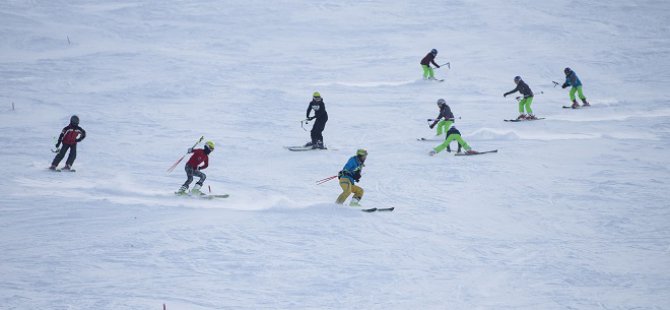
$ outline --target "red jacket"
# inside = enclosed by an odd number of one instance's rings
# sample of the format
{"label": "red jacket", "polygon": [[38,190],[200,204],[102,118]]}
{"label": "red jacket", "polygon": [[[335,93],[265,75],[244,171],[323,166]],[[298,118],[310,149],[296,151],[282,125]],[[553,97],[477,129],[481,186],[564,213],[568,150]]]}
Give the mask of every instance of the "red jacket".
{"label": "red jacket", "polygon": [[[188,166],[189,166],[194,169],[198,170],[202,170],[207,168],[208,166],[208,156],[205,152],[204,149],[193,149],[193,154],[186,164]],[[204,165],[200,167],[197,166],[204,162]]]}
{"label": "red jacket", "polygon": [[71,124],[65,127],[64,127],[59,137],[57,145],[60,145],[61,143],[69,145],[76,145],[76,143],[82,141],[86,137],[86,133],[84,129],[77,125]]}

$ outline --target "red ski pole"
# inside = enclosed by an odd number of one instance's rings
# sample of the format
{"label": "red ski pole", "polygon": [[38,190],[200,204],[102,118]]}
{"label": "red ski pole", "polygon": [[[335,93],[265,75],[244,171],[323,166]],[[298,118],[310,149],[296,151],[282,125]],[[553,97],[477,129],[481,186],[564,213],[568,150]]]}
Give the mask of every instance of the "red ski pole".
{"label": "red ski pole", "polygon": [[317,181],[316,182],[317,185],[320,185],[332,180],[338,177],[336,174],[335,176],[333,176]]}
{"label": "red ski pole", "polygon": [[[179,159],[169,168],[168,168],[167,172],[170,173],[174,170],[179,163],[185,158],[186,154]],[[201,136],[199,140],[194,144],[192,148],[194,148],[200,143],[201,143],[204,138],[204,136]]]}

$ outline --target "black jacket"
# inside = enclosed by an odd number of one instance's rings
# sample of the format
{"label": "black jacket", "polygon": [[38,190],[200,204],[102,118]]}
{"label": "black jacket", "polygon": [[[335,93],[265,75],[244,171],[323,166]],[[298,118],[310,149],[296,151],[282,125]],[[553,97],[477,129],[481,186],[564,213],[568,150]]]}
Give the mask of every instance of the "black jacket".
{"label": "black jacket", "polygon": [[431,54],[433,53],[429,53],[421,60],[420,64],[423,65],[429,65],[431,62],[434,66],[439,67],[439,66],[434,60],[436,56],[437,55]]}
{"label": "black jacket", "polygon": [[431,126],[431,128],[435,126],[439,121],[443,119],[449,121],[449,120],[454,121],[455,118],[453,114],[448,105],[444,105],[444,106],[440,108],[440,112],[439,114]]}
{"label": "black jacket", "polygon": [[309,118],[310,111],[313,110],[314,112],[314,117],[317,119],[327,119],[328,117],[325,106],[323,100],[317,102],[317,101],[312,100],[309,104],[306,113],[306,118]]}
{"label": "black jacket", "polygon": [[524,97],[524,98],[533,97],[533,93],[529,86],[522,80],[518,83],[516,88],[504,94],[504,96],[506,96],[515,92],[519,91]]}

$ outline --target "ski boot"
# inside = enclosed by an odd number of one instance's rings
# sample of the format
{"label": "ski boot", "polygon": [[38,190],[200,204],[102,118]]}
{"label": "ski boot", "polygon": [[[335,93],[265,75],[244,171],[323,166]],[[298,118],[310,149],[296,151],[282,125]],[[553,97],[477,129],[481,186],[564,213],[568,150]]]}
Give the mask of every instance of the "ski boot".
{"label": "ski boot", "polygon": [[49,170],[57,171],[55,170],[57,170],[55,165],[51,165],[49,168]]}
{"label": "ski boot", "polygon": [[583,107],[589,107],[590,105],[586,99],[585,98],[583,99],[580,100],[583,102]]}
{"label": "ski boot", "polygon": [[429,156],[434,156],[438,153],[434,150],[431,150],[429,153]]}
{"label": "ski boot", "polygon": [[524,114],[520,114],[517,118],[516,120],[523,120],[527,119],[527,116]]}
{"label": "ski boot", "polygon": [[350,202],[350,206],[353,207],[361,207],[360,203],[360,199],[362,198],[357,197],[353,197]]}
{"label": "ski boot", "polygon": [[572,102],[573,104],[571,106],[572,109],[576,109],[580,107],[580,105],[576,102],[578,101],[574,100]]}
{"label": "ski boot", "polygon": [[450,153],[451,153],[451,149],[449,145],[448,145],[446,149],[447,152]]}
{"label": "ski boot", "polygon": [[192,195],[204,195],[201,191],[201,185],[196,183],[192,189],[191,192]]}
{"label": "ski boot", "polygon": [[319,140],[315,143],[317,144],[314,144],[313,148],[316,149],[325,149],[325,147],[322,141]]}
{"label": "ski boot", "polygon": [[537,117],[532,114],[527,114],[529,115],[525,118],[528,120],[537,120]]}
{"label": "ski boot", "polygon": [[66,165],[62,168],[62,171],[70,172],[74,172],[75,170],[70,167],[72,166]]}
{"label": "ski boot", "polygon": [[184,185],[183,184],[177,192],[175,192],[175,194],[180,195],[187,195],[187,193],[188,187]]}
{"label": "ski boot", "polygon": [[470,149],[468,150],[466,150],[465,154],[471,155],[475,154],[479,154],[480,153],[474,150]]}
{"label": "ski boot", "polygon": [[312,147],[313,146],[313,142],[309,141],[311,142],[307,142],[304,146],[305,147]]}

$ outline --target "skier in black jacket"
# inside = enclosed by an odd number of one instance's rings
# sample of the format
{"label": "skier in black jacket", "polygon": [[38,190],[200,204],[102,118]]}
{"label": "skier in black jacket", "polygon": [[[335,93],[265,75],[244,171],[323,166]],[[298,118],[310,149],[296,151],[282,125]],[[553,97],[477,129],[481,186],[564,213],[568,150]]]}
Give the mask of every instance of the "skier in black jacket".
{"label": "skier in black jacket", "polygon": [[[311,132],[311,142],[306,143],[305,148],[310,146],[314,149],[325,149],[323,141],[323,137],[322,133],[325,128],[325,125],[328,120],[328,115],[326,111],[325,105],[321,96],[319,92],[314,92],[313,96],[313,100],[309,104],[306,113],[306,118],[309,120],[315,120]],[[314,116],[310,116],[310,111],[314,110]]]}
{"label": "skier in black jacket", "polygon": [[[508,92],[504,93],[504,97],[515,92],[519,91],[523,95],[523,99],[519,100],[519,112],[520,114],[517,119],[529,119],[527,120],[537,119],[534,115],[531,106],[532,101],[534,96],[532,91],[528,85],[524,82],[520,76],[516,76],[513,81],[517,84],[516,88]],[[528,115],[524,114],[524,108],[528,114]]]}
{"label": "skier in black jacket", "polygon": [[421,65],[423,70],[423,79],[426,80],[435,80],[433,68],[430,67],[431,62],[436,68],[440,68],[440,67],[434,60],[438,52],[436,49],[432,49],[420,62]]}
{"label": "skier in black jacket", "polygon": [[[62,129],[62,131],[58,139],[56,146],[58,153],[53,160],[49,170],[57,170],[57,166],[64,157],[68,150],[70,151],[63,170],[70,171],[75,171],[71,168],[76,158],[77,152],[76,147],[78,142],[81,142],[86,136],[85,130],[79,126],[79,118],[77,115],[73,115],[70,120],[70,124]],[[60,147],[62,142],[62,149]]]}

